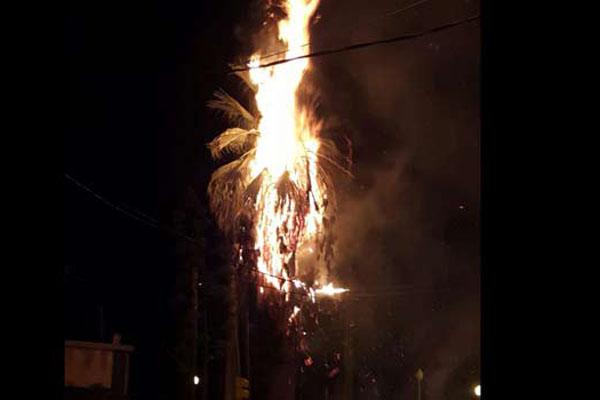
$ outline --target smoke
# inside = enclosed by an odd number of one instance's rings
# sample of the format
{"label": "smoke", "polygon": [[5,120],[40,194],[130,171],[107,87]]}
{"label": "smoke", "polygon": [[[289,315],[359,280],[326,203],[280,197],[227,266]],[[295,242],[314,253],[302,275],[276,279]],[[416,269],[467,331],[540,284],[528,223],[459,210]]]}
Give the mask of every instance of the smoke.
{"label": "smoke", "polygon": [[[448,256],[472,252],[472,261],[476,261],[478,252],[479,168],[479,28],[476,23],[410,42],[376,47],[313,60],[315,85],[320,88],[322,113],[332,116],[338,123],[329,133],[340,142],[340,136],[348,136],[353,144],[354,179],[350,181],[341,177],[337,178],[340,203],[337,225],[339,269],[358,269],[357,263],[368,261],[369,275],[392,269],[400,274],[395,281],[419,280],[420,271],[427,270],[437,274],[436,265],[449,263]],[[422,13],[382,20],[354,31],[343,43],[359,38],[385,37],[391,29],[397,33],[416,30],[416,26],[429,27],[473,13],[462,2],[463,6],[418,8],[412,11]],[[379,15],[390,8],[390,2],[374,1],[367,6],[359,2],[351,2],[325,1],[320,8],[322,17],[313,34],[318,47],[325,47],[331,32],[330,21],[345,21],[369,11],[371,15]],[[394,2],[397,9],[411,2]],[[420,279],[431,279],[424,274]]]}
{"label": "smoke", "polygon": [[[336,274],[343,285],[356,290],[404,285],[414,288],[451,288],[448,290],[416,291],[414,295],[376,300],[355,307],[360,321],[356,339],[364,358],[362,367],[380,371],[379,390],[405,394],[416,369],[423,368],[432,380],[429,389],[433,398],[441,397],[457,363],[478,353],[479,290],[479,24],[473,23],[409,42],[380,46],[313,60],[313,80],[321,92],[321,112],[335,120],[326,133],[341,143],[340,137],[347,136],[353,144],[354,179],[337,178],[339,207],[336,229]],[[476,14],[478,2],[427,3],[402,15],[364,24],[391,9],[404,7],[412,2],[364,1],[322,1],[319,22],[314,27],[315,46],[324,48],[429,28]],[[394,389],[398,370],[403,377],[401,389]],[[399,346],[402,357],[389,354],[393,346]],[[387,358],[394,358],[386,370],[382,365]]]}

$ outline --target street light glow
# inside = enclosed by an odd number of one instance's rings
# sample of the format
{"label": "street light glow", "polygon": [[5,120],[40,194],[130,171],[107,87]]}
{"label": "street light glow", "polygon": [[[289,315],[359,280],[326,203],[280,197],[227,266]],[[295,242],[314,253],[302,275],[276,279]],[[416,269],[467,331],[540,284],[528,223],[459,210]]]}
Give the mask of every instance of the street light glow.
{"label": "street light glow", "polygon": [[477,384],[479,385],[475,386],[474,391],[475,395],[478,397],[482,396],[481,395],[481,385]]}

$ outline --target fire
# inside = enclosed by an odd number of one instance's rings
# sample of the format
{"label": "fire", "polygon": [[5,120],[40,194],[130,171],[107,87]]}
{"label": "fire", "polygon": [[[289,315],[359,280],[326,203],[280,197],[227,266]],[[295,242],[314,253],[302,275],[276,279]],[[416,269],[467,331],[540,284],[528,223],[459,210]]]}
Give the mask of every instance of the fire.
{"label": "fire", "polygon": [[[231,109],[240,114],[246,122],[246,126],[228,129],[208,145],[215,159],[227,151],[242,154],[240,159],[225,166],[213,174],[209,187],[211,206],[217,215],[220,225],[236,225],[240,215],[246,215],[250,222],[246,225],[252,234],[240,248],[238,263],[244,263],[251,258],[262,282],[286,294],[286,301],[293,290],[304,291],[314,303],[317,293],[326,294],[346,289],[335,289],[331,284],[316,291],[299,279],[305,271],[301,271],[297,258],[308,257],[321,251],[324,234],[328,210],[333,201],[333,189],[321,161],[323,157],[335,166],[335,147],[320,138],[322,123],[314,114],[312,108],[300,103],[298,95],[303,89],[303,80],[310,69],[310,61],[307,57],[268,67],[260,67],[261,57],[268,50],[260,49],[250,58],[248,77],[253,86],[258,116],[252,115],[228,95],[220,92],[212,106],[231,114]],[[288,59],[296,57],[309,50],[309,24],[320,0],[284,0],[282,7],[286,16],[277,23],[278,44],[282,49],[278,57]],[[326,279],[320,272],[316,275]]]}
{"label": "fire", "polygon": [[[301,59],[267,68],[254,68],[250,70],[250,78],[257,88],[255,97],[260,116],[258,127],[260,134],[257,140],[255,157],[250,168],[250,179],[254,180],[261,175],[262,183],[256,204],[258,219],[256,226],[256,248],[259,252],[257,267],[260,271],[270,274],[265,276],[267,281],[285,291],[290,289],[289,281],[280,282],[274,275],[289,279],[292,257],[300,246],[314,238],[323,224],[323,199],[321,183],[317,178],[317,155],[320,143],[318,137],[320,125],[305,108],[300,107],[297,101],[297,91],[310,64],[308,59]],[[320,0],[289,0],[284,6],[287,17],[278,23],[279,39],[286,48],[281,57],[291,58],[297,56],[309,39],[308,24]],[[281,195],[283,185],[307,194],[305,199],[290,192]],[[260,53],[255,53],[250,64],[252,68],[260,63]]]}

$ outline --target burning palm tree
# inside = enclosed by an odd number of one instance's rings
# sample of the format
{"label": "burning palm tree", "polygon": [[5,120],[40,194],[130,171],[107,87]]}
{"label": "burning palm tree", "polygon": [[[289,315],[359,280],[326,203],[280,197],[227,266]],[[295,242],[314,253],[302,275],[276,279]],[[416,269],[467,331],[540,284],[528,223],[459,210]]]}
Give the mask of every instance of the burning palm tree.
{"label": "burning palm tree", "polygon": [[[303,311],[315,316],[316,296],[333,297],[344,291],[328,283],[330,264],[333,256],[332,223],[336,208],[335,193],[332,176],[336,168],[349,174],[333,141],[321,137],[324,124],[317,116],[314,99],[317,93],[304,83],[310,64],[308,57],[266,67],[259,65],[267,50],[267,45],[252,56],[246,71],[236,73],[254,96],[255,105],[252,111],[223,91],[218,91],[209,106],[222,112],[234,126],[224,131],[208,144],[213,158],[235,157],[215,171],[209,183],[210,206],[221,229],[235,241],[235,269],[247,276],[252,273],[250,281],[258,283],[259,299],[278,306],[264,308],[279,328],[283,328],[294,345],[286,349],[306,353],[308,349],[302,340],[305,333]],[[309,50],[305,45],[309,40],[308,25],[320,0],[283,0],[281,7],[284,17],[277,22],[278,37],[269,39],[268,51],[275,51],[279,60],[294,58]],[[238,344],[239,332],[248,332],[248,302],[243,300],[247,284],[236,285],[235,273],[231,283],[231,293],[240,293],[240,302],[232,301],[230,313],[231,319],[226,364],[226,390],[231,390],[235,377],[245,368],[245,376],[249,377],[249,342],[247,336],[243,347]],[[226,398],[231,398],[232,393],[226,391]]]}

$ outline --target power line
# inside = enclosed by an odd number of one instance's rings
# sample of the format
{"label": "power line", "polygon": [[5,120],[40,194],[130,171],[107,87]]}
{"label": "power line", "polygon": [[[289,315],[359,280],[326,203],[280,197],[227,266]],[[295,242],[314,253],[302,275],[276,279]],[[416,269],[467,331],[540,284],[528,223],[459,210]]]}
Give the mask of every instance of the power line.
{"label": "power line", "polygon": [[420,0],[405,7],[395,10],[389,12],[383,15],[386,17],[396,15],[409,10],[413,8],[429,1],[431,0]]}
{"label": "power line", "polygon": [[[121,213],[122,213],[142,223],[155,228],[159,228],[158,223],[155,219],[147,216],[141,212],[137,211],[139,215],[136,215],[120,206],[117,205],[111,202],[90,188],[68,174],[64,172],[64,175],[68,180],[76,185],[96,198],[106,205]],[[143,215],[145,217],[140,217]]]}
{"label": "power line", "polygon": [[93,190],[68,174],[64,172],[64,176],[70,181],[99,200],[106,205],[117,211],[146,225],[151,227],[180,237],[192,243],[202,247],[202,244],[189,236],[173,228],[162,225],[154,218],[149,216],[137,209],[131,207],[127,207],[130,211],[121,206],[115,204]]}
{"label": "power line", "polygon": [[[389,11],[381,15],[375,17],[364,22],[360,23],[348,28],[352,32],[357,28],[364,25],[367,25],[385,18],[396,15],[409,10],[424,3],[431,1],[432,0],[421,0],[404,7]],[[279,51],[261,56],[260,59],[262,60],[274,57],[283,54],[287,53],[290,49]],[[294,48],[294,49],[298,49],[306,47],[311,45],[311,42],[307,42]],[[250,61],[248,60],[246,64]]]}
{"label": "power line", "polygon": [[[159,230],[162,230],[180,237],[195,245],[202,247],[202,243],[179,231],[173,228],[162,226],[160,224],[155,218],[148,216],[144,213],[132,207],[126,207],[132,210],[132,212],[121,206],[119,206],[110,201],[86,185],[82,183],[68,174],[64,173],[65,178],[96,198],[104,204],[117,211],[146,225]],[[249,270],[265,275],[266,275],[285,281],[293,283],[295,282],[293,280],[274,275],[254,268]],[[135,211],[138,215],[134,214]]]}
{"label": "power line", "polygon": [[233,68],[231,72],[236,72],[247,71],[252,69],[263,68],[290,62],[301,59],[318,57],[333,54],[369,47],[377,45],[398,42],[418,38],[426,35],[439,32],[479,19],[481,15],[477,14],[465,19],[441,25],[437,27],[426,30],[420,32],[404,34],[399,36],[372,41],[359,43],[335,49],[324,50],[286,59],[271,62],[250,67],[248,66]]}
{"label": "power line", "polygon": [[[64,175],[67,179],[111,208],[127,216],[156,229],[165,231],[183,238],[189,242],[202,247],[202,243],[173,228],[161,226],[155,218],[149,216],[137,209],[129,207],[126,207],[133,211],[129,211],[121,206],[115,204],[65,172]],[[371,297],[385,295],[401,295],[410,294],[411,285],[391,285],[384,288],[371,288],[366,291],[351,292],[354,297]],[[295,284],[295,280],[272,274],[267,272],[261,271],[256,268],[251,268],[248,270],[283,281]],[[280,290],[274,287],[258,284],[257,286],[267,289]],[[429,291],[432,289],[422,288],[416,288],[412,285],[412,290],[422,290]]]}
{"label": "power line", "polygon": [[[189,242],[202,247],[202,243],[173,228],[162,226],[160,224],[155,218],[148,216],[144,213],[132,207],[126,207],[132,210],[131,212],[121,206],[119,206],[110,201],[86,185],[82,183],[65,172],[64,175],[67,179],[99,200],[106,205],[119,212],[127,216],[154,228],[165,231],[183,238]],[[256,272],[265,275],[287,282],[294,283],[294,280],[261,271],[255,268],[251,268],[250,271]],[[135,216],[134,212],[139,214]]]}

